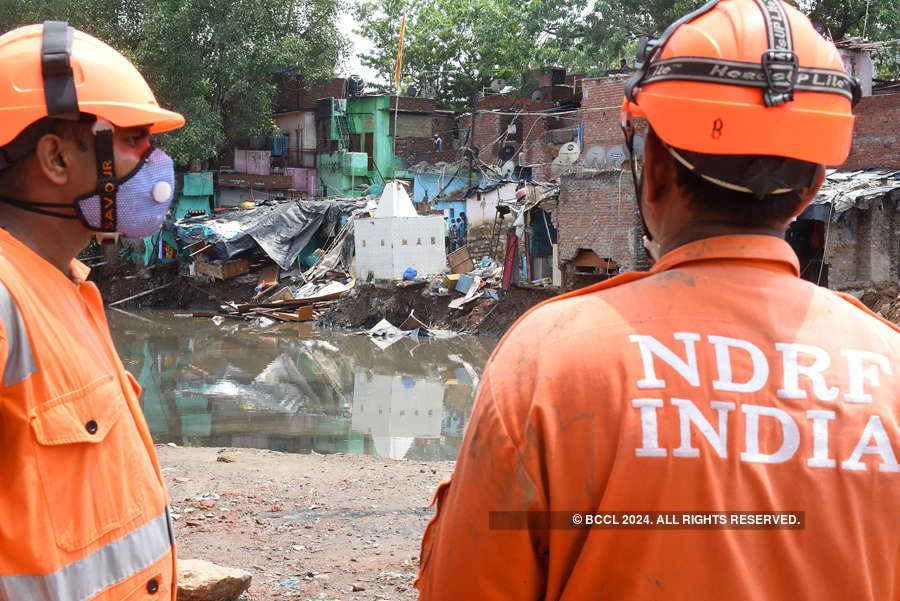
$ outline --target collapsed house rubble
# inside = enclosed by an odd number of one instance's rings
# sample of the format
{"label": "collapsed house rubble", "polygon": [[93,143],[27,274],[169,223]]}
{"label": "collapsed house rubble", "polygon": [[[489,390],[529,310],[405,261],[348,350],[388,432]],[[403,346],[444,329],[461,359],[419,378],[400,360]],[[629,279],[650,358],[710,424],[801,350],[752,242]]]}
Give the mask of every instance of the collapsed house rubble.
{"label": "collapsed house rubble", "polygon": [[[218,211],[212,215],[187,215],[173,224],[182,254],[188,258],[187,276],[207,280],[233,280],[256,284],[251,300],[222,300],[216,310],[194,310],[191,315],[211,318],[220,323],[227,319],[251,320],[262,327],[278,321],[307,321],[319,318],[339,299],[361,282],[377,281],[401,289],[417,290],[452,311],[471,312],[477,305],[496,303],[511,286],[551,285],[551,277],[531,278],[536,272],[529,254],[532,212],[557,201],[557,185],[524,183],[518,193],[495,196],[492,206],[498,215],[491,227],[492,246],[502,248],[504,265],[490,256],[472,257],[466,245],[446,255],[444,219],[440,214],[419,215],[402,185],[391,181],[379,195],[355,199],[264,201]],[[483,195],[506,185],[517,186],[493,172],[469,192]],[[538,234],[549,233],[548,213],[542,213],[543,227]]]}
{"label": "collapsed house rubble", "polygon": [[190,274],[225,279],[248,273],[252,264],[263,266],[252,302],[245,303],[225,303],[215,312],[201,311],[193,314],[223,319],[231,317],[288,321],[308,321],[314,319],[322,309],[353,286],[350,268],[353,258],[352,231],[354,218],[368,206],[368,202],[335,200],[314,202],[296,200],[284,202],[273,202],[249,208],[235,208],[210,216],[186,217],[176,222],[175,226],[178,237],[195,258]]}
{"label": "collapsed house rubble", "polygon": [[833,289],[853,291],[866,289],[879,282],[897,282],[900,278],[900,244],[895,233],[900,227],[900,215],[897,208],[900,203],[900,170],[870,169],[851,171],[828,170],[824,182],[815,198],[790,226],[785,237],[794,249],[800,262],[802,277]]}

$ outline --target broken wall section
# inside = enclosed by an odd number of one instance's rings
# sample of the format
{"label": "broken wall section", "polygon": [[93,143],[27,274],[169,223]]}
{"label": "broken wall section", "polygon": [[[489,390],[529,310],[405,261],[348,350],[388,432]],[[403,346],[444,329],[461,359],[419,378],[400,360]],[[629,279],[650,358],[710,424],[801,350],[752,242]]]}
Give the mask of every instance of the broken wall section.
{"label": "broken wall section", "polygon": [[900,196],[891,195],[869,208],[852,208],[828,226],[825,256],[829,267],[828,284],[829,288],[848,290],[867,287],[874,283],[900,280],[900,214],[898,210]]}
{"label": "broken wall section", "polygon": [[650,266],[650,259],[641,243],[642,232],[635,206],[634,192],[629,172],[613,170],[574,173],[563,175],[561,179],[558,207],[553,212],[553,223],[558,232],[559,258],[563,270],[570,274],[574,271],[572,263],[582,250],[592,251],[601,259],[611,259],[624,271],[647,270]]}

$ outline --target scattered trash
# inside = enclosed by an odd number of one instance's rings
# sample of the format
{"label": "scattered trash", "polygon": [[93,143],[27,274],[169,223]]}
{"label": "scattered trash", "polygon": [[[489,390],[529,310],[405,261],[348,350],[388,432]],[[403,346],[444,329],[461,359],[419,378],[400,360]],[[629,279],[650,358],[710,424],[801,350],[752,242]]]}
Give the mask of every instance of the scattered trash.
{"label": "scattered trash", "polygon": [[232,463],[237,461],[234,457],[227,455],[221,454],[217,456],[217,462]]}
{"label": "scattered trash", "polygon": [[454,273],[466,273],[473,270],[474,266],[467,247],[464,246],[448,255],[448,259],[451,271]]}
{"label": "scattered trash", "polygon": [[280,582],[279,585],[286,588],[295,588],[299,585],[300,581],[299,577],[294,576]]}
{"label": "scattered trash", "polygon": [[417,342],[420,336],[432,336],[433,332],[426,327],[422,322],[415,318],[412,311],[403,323],[403,327],[398,328],[384,318],[369,330],[365,332],[376,346],[384,350],[402,338],[407,337]]}
{"label": "scattered trash", "polygon": [[403,276],[403,280],[416,280],[417,272],[413,267],[409,267],[404,270]]}
{"label": "scattered trash", "polygon": [[[455,299],[448,304],[449,307],[455,309],[459,309],[476,298],[482,297],[483,293],[479,291],[482,285],[481,277],[477,275],[471,278],[471,282],[465,293],[464,297]],[[461,275],[460,282],[463,281],[462,276]],[[459,282],[457,290],[459,290]]]}
{"label": "scattered trash", "polygon": [[459,274],[455,287],[455,290],[465,295],[468,293],[474,282],[474,277],[464,274]]}
{"label": "scattered trash", "polygon": [[407,331],[419,329],[426,330],[428,327],[414,316],[414,311],[411,311],[410,314],[404,322],[400,326],[400,330],[404,330]]}
{"label": "scattered trash", "polygon": [[401,337],[404,335],[402,331],[385,319],[383,319],[365,333],[371,337],[383,337],[387,338],[392,337]]}
{"label": "scattered trash", "polygon": [[448,289],[455,289],[456,285],[460,278],[460,274],[448,274],[444,276],[442,282],[442,286]]}

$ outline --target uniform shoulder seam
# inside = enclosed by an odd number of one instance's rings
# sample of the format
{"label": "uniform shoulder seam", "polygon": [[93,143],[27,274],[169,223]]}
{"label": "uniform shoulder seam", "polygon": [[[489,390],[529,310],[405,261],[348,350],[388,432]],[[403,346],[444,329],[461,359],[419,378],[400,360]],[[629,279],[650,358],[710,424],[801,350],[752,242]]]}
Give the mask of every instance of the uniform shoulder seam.
{"label": "uniform shoulder seam", "polygon": [[832,290],[827,291],[844,301],[847,302],[868,315],[875,318],[895,331],[900,333],[900,327],[874,312],[858,299],[850,294]]}
{"label": "uniform shoulder seam", "polygon": [[500,341],[491,356],[489,361],[492,361],[511,333],[517,326],[534,312],[550,304],[586,295],[595,292],[608,289],[627,284],[640,279],[653,275],[653,272],[627,272],[605,281],[593,285],[556,296],[543,301],[532,307],[518,318],[509,328]]}

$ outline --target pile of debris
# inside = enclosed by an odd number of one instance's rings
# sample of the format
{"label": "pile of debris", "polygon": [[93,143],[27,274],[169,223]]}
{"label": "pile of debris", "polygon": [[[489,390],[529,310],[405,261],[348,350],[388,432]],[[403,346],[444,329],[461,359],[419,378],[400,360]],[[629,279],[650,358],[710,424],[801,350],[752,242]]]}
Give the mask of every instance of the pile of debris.
{"label": "pile of debris", "polygon": [[466,247],[462,247],[448,256],[452,273],[419,275],[411,268],[406,270],[403,281],[394,283],[397,288],[424,288],[423,292],[426,296],[441,297],[452,297],[448,304],[449,309],[462,309],[477,299],[484,298],[496,303],[499,299],[499,291],[502,285],[503,273],[503,266],[498,265],[494,260],[485,255],[476,267],[471,258]]}
{"label": "pile of debris", "polygon": [[262,327],[278,321],[302,322],[315,320],[335,301],[353,288],[355,281],[349,272],[353,258],[353,232],[355,220],[365,211],[369,201],[339,200],[318,202],[292,201],[242,209],[233,209],[217,215],[182,219],[176,223],[179,238],[190,246],[201,246],[190,254],[196,257],[190,272],[198,277],[224,280],[246,276],[255,266],[260,271],[251,302],[222,301],[218,311],[196,311],[188,315],[212,318],[220,323],[229,318],[252,320]]}
{"label": "pile of debris", "polygon": [[855,290],[848,290],[848,292],[859,298],[861,302],[878,315],[891,322],[900,325],[900,285],[896,282],[884,282],[879,284],[873,283],[869,286],[863,289]]}
{"label": "pile of debris", "polygon": [[453,337],[456,333],[430,329],[414,315],[412,310],[409,315],[399,327],[392,324],[387,319],[383,319],[370,329],[364,332],[375,345],[384,350],[403,338],[408,338],[418,344],[420,338],[443,337]]}
{"label": "pile of debris", "polygon": [[310,283],[300,286],[285,286],[264,301],[244,303],[227,302],[221,305],[219,311],[196,311],[182,316],[211,317],[216,323],[221,324],[228,318],[254,321],[258,326],[265,327],[278,321],[287,322],[305,322],[317,319],[338,299],[354,287],[355,281],[344,273],[344,281],[334,280],[323,283]]}

